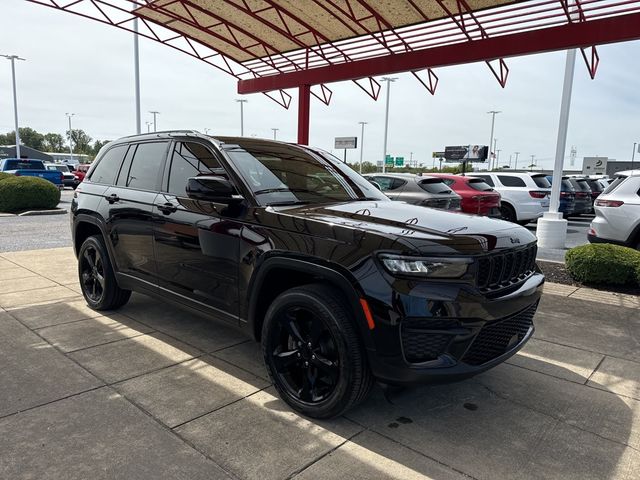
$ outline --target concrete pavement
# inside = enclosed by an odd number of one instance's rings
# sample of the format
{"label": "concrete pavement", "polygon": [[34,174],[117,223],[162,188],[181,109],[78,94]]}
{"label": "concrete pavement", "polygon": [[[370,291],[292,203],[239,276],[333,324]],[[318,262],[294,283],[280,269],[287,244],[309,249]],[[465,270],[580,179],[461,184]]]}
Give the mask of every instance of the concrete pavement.
{"label": "concrete pavement", "polygon": [[549,284],[535,320],[538,329],[532,342],[509,362],[471,380],[449,385],[419,387],[386,395],[377,387],[369,400],[337,420],[317,422],[295,414],[277,397],[261,363],[259,347],[234,331],[138,294],[118,312],[103,314],[88,309],[79,293],[71,248],[0,253],[0,419],[0,478],[87,479],[100,478],[375,479],[501,479],[634,479],[640,477],[640,305],[637,298]]}

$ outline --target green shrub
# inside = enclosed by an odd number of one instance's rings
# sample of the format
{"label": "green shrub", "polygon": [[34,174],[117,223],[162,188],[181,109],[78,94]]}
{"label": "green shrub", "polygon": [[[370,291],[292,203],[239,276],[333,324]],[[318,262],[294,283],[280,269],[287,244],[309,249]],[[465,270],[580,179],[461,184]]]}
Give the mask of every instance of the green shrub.
{"label": "green shrub", "polygon": [[632,284],[640,281],[640,251],[631,248],[610,244],[589,244],[570,249],[566,254],[565,258],[567,270],[575,280],[586,283],[617,284]]}
{"label": "green shrub", "polygon": [[19,177],[11,176],[11,178],[3,178],[0,182],[0,212],[14,213],[27,210],[40,209],[51,209],[56,207],[60,200],[60,190],[52,183],[39,177]]}
{"label": "green shrub", "polygon": [[7,178],[11,178],[15,177],[13,175],[2,172],[0,172],[0,181]]}

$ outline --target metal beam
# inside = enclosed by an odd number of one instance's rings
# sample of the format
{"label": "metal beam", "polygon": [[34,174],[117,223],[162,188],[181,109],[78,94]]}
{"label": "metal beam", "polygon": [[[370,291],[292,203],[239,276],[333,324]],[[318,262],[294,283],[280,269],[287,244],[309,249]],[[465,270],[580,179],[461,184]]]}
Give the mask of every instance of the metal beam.
{"label": "metal beam", "polygon": [[594,45],[635,40],[640,39],[640,13],[634,13],[518,33],[396,54],[378,58],[371,58],[300,71],[238,81],[238,93],[243,94],[254,93],[298,87],[302,85],[311,85],[358,79],[366,77],[405,72],[429,67],[431,68],[491,60],[501,58],[577,48],[588,47]]}

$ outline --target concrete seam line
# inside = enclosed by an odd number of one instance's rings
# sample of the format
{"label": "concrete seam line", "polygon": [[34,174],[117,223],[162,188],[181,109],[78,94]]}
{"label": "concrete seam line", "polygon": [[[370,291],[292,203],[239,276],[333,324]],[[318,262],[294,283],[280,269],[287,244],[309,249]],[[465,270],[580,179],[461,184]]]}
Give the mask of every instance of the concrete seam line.
{"label": "concrete seam line", "polygon": [[607,357],[607,355],[604,355],[600,360],[597,365],[586,380],[585,380],[584,384],[587,385],[588,383],[601,366]]}

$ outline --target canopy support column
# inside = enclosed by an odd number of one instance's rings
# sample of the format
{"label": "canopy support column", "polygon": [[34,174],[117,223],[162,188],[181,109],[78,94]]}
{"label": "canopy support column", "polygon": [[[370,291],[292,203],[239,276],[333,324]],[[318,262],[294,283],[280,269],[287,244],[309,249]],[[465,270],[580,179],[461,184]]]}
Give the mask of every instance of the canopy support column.
{"label": "canopy support column", "polygon": [[298,143],[304,145],[308,145],[309,141],[310,115],[310,99],[311,89],[310,85],[300,85],[299,88],[298,111]]}

